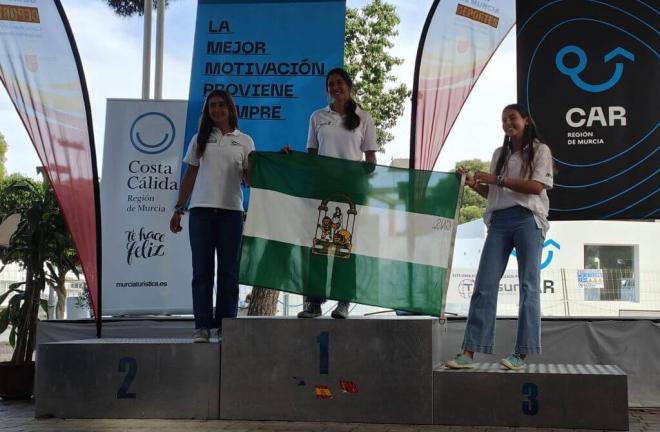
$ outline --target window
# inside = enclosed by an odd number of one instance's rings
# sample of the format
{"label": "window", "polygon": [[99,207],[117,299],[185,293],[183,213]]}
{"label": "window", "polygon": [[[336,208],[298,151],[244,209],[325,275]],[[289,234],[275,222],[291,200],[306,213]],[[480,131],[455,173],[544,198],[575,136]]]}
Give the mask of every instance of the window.
{"label": "window", "polygon": [[637,287],[635,271],[636,264],[635,255],[635,246],[623,245],[584,245],[584,269],[599,269],[602,273],[603,283],[602,287],[597,293],[591,292],[587,294],[585,290],[585,300],[616,301],[639,301],[637,293]]}

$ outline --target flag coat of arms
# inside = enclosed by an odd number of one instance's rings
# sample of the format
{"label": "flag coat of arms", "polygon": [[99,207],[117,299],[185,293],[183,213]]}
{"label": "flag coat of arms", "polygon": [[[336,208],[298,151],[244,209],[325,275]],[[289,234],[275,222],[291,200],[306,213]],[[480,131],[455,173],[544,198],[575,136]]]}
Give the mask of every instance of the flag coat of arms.
{"label": "flag coat of arms", "polygon": [[450,272],[451,258],[462,189],[462,178],[456,174],[395,168],[295,152],[289,153],[256,152],[252,154],[250,204],[244,231],[239,280],[243,284],[260,286],[309,296],[353,302],[438,316],[442,316]]}

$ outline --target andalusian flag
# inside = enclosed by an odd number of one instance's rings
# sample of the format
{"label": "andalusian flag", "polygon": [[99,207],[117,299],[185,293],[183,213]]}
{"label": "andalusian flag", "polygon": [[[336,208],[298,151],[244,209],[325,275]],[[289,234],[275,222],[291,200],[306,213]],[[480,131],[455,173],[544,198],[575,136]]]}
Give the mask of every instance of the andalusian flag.
{"label": "andalusian flag", "polygon": [[257,152],[253,155],[251,177],[250,206],[244,231],[239,282],[295,293],[441,316],[450,272],[451,258],[462,185],[460,175],[387,167],[296,152],[290,154]]}

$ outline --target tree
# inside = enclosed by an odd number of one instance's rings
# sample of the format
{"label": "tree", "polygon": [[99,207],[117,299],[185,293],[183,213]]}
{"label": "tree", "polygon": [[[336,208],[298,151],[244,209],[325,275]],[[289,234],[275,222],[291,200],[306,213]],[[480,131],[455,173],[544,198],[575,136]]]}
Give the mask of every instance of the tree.
{"label": "tree", "polygon": [[[482,218],[486,207],[486,200],[480,195],[470,188],[465,188],[459,215],[459,223],[463,223]],[[482,171],[489,172],[490,164],[489,162],[476,159],[458,161],[454,168],[463,167],[472,175],[477,171]]]}
{"label": "tree", "polygon": [[[136,14],[142,16],[144,12],[144,0],[102,0],[111,8],[115,11],[115,13],[123,17],[130,17]],[[157,0],[153,0],[153,4],[154,10],[157,6]],[[165,7],[167,8],[170,0],[165,0]]]}
{"label": "tree", "polygon": [[[70,271],[79,278],[79,259],[61,213],[57,207],[54,221],[55,227],[52,246],[49,250],[46,266],[47,266],[46,281],[57,293],[56,319],[63,319],[67,293],[65,282],[66,275]],[[18,174],[13,174],[0,182],[0,191],[6,188],[12,192],[0,194],[0,221],[13,213],[19,212],[28,207],[34,199],[36,191],[40,194],[44,193],[43,185],[28,177]],[[17,184],[29,185],[29,188],[8,187]],[[51,204],[57,206],[56,201]]]}
{"label": "tree", "polygon": [[42,188],[32,181],[8,184],[2,191],[3,196],[16,193],[23,197],[27,197],[27,206],[15,210],[20,212],[22,216],[18,228],[12,237],[10,245],[0,251],[0,259],[5,263],[18,262],[26,269],[26,282],[12,284],[7,292],[0,297],[3,302],[9,296],[8,307],[0,313],[0,332],[6,330],[7,326],[11,325],[9,340],[14,349],[11,363],[26,363],[31,361],[36,339],[36,324],[39,305],[43,305],[40,295],[44,288],[46,280],[44,266],[47,246],[46,239],[53,228],[48,210],[47,197]]}
{"label": "tree", "polygon": [[[33,196],[29,191],[14,188],[11,193],[0,193],[0,218],[3,218],[9,215],[20,211],[28,206]],[[13,184],[29,184],[33,187],[38,188],[41,186],[31,178],[17,173],[15,173],[0,180],[0,191],[4,191],[9,186]]]}
{"label": "tree", "polygon": [[53,244],[49,251],[46,264],[48,270],[47,277],[47,282],[55,291],[57,295],[56,313],[55,315],[56,319],[64,319],[65,306],[67,297],[66,276],[71,271],[78,279],[80,275],[79,267],[80,263],[77,252],[73,246],[72,239],[66,227],[61,211],[56,219],[56,230],[53,234]]}
{"label": "tree", "polygon": [[347,8],[344,48],[344,61],[346,70],[354,79],[354,94],[359,104],[372,115],[377,131],[378,150],[383,151],[386,144],[395,137],[389,131],[403,113],[406,99],[412,94],[404,83],[393,87],[387,85],[395,82],[396,78],[392,73],[392,68],[403,63],[403,59],[392,56],[388,52],[394,45],[391,39],[398,34],[396,28],[400,21],[394,6],[380,0],[374,0],[360,9]]}
{"label": "tree", "polygon": [[[41,299],[41,294],[45,288],[48,279],[57,276],[48,272],[47,268],[54,273],[54,267],[58,265],[60,275],[67,266],[72,266],[75,258],[70,258],[70,249],[71,241],[53,191],[47,183],[40,184],[30,179],[19,176],[14,176],[9,181],[5,179],[0,196],[0,221],[8,214],[17,212],[21,214],[21,220],[16,231],[12,236],[9,246],[0,250],[0,259],[5,263],[17,262],[26,269],[26,281],[12,284],[7,292],[0,296],[0,303],[8,299],[8,307],[0,313],[0,334],[11,324],[9,340],[14,348],[12,359],[13,364],[31,362],[36,340],[36,324],[39,307],[46,308],[48,303]],[[54,261],[48,266],[49,259]]]}
{"label": "tree", "polygon": [[248,312],[248,316],[274,316],[277,312],[277,306],[279,295],[279,291],[260,287],[253,287],[250,297]]}
{"label": "tree", "polygon": [[0,134],[0,182],[2,181],[6,174],[6,172],[4,164],[6,161],[7,143],[3,134],[1,132]]}

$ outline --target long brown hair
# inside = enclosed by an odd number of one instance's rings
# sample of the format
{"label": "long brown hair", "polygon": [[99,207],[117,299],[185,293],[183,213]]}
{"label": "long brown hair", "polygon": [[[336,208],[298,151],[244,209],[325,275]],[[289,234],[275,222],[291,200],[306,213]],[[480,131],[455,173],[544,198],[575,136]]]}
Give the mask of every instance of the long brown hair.
{"label": "long brown hair", "polygon": [[[534,158],[535,154],[533,142],[536,140],[542,141],[534,121],[533,120],[526,109],[521,104],[511,104],[506,106],[503,110],[513,110],[518,112],[521,117],[528,120],[523,132],[523,145],[521,151],[522,165],[521,176],[531,179],[534,169]],[[508,158],[512,153],[512,144],[511,139],[505,132],[504,140],[500,154],[496,164],[495,175],[500,175]]]}
{"label": "long brown hair", "polygon": [[237,110],[232,97],[230,93],[222,89],[215,89],[208,94],[205,100],[201,117],[200,118],[197,136],[197,157],[201,158],[205,151],[207,143],[214,125],[209,113],[209,105],[211,98],[218,96],[222,98],[227,105],[228,113],[228,119],[229,125],[232,130],[238,129],[238,117]]}
{"label": "long brown hair", "polygon": [[[360,117],[357,115],[356,110],[358,105],[352,97],[344,105],[345,116],[343,124],[344,128],[351,131],[356,129],[360,124]],[[347,85],[351,92],[353,88],[353,82],[349,74],[343,68],[335,68],[330,70],[326,76],[326,92],[328,89],[328,83],[331,75],[339,75],[341,78]]]}

